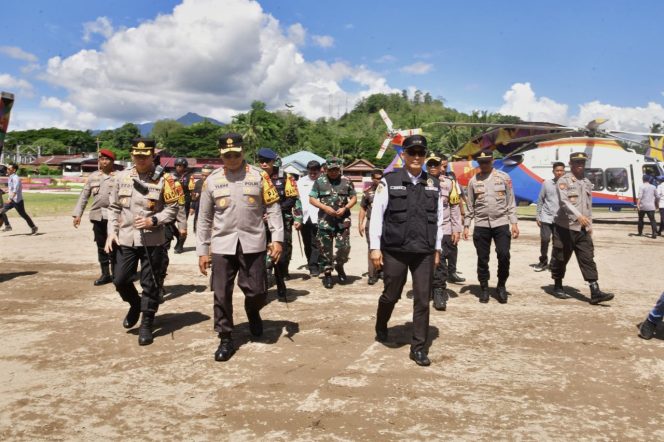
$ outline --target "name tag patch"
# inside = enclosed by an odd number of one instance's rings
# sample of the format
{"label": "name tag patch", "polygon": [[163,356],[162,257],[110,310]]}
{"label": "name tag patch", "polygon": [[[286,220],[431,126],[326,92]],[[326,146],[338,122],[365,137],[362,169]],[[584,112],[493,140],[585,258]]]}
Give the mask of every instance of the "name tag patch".
{"label": "name tag patch", "polygon": [[389,186],[389,189],[392,190],[406,190],[406,186]]}

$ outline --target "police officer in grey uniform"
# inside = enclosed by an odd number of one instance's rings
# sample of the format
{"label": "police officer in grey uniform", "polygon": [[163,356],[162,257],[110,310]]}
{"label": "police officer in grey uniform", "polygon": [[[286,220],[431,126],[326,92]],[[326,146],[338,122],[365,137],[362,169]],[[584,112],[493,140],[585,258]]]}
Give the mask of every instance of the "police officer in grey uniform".
{"label": "police officer in grey uniform", "polygon": [[370,238],[371,258],[375,267],[384,269],[384,290],[378,301],[375,329],[377,342],[385,342],[388,338],[387,324],[400,297],[410,269],[413,282],[413,330],[410,357],[419,366],[429,366],[430,362],[426,350],[428,336],[432,275],[434,266],[439,264],[442,235],[438,222],[442,215],[442,206],[439,202],[440,192],[438,179],[422,170],[427,148],[427,139],[420,135],[412,135],[403,141],[405,166],[385,175],[377,189],[373,203],[369,232]]}
{"label": "police officer in grey uniform", "polygon": [[490,277],[489,264],[491,241],[494,240],[498,262],[498,282],[496,292],[496,299],[502,304],[507,303],[506,281],[509,275],[511,239],[519,237],[518,221],[516,213],[516,207],[511,178],[507,173],[493,169],[493,152],[484,150],[476,159],[479,164],[480,172],[473,177],[469,182],[467,190],[468,212],[464,220],[464,239],[468,240],[470,223],[474,220],[473,241],[478,255],[477,266],[478,279],[480,283],[481,290],[479,301],[486,304],[489,300],[488,283]]}
{"label": "police officer in grey uniform", "polygon": [[94,197],[89,215],[93,228],[94,240],[97,246],[98,259],[101,269],[101,276],[94,283],[95,287],[113,282],[112,276],[113,256],[104,250],[107,236],[108,208],[110,204],[109,200],[115,173],[114,168],[115,155],[112,151],[105,149],[100,149],[98,159],[99,169],[89,175],[73,212],[73,227],[78,228],[80,224],[82,215],[87,205],[90,196]]}
{"label": "police officer in grey uniform", "polygon": [[585,176],[584,172],[586,161],[588,157],[585,152],[575,152],[570,155],[570,170],[557,181],[559,196],[559,210],[555,220],[556,225],[554,230],[551,269],[551,275],[554,280],[554,295],[559,298],[565,299],[570,297],[565,293],[562,282],[566,271],[566,266],[573,252],[575,254],[584,278],[590,285],[591,295],[590,304],[594,305],[613,299],[613,294],[603,292],[599,289],[597,268],[594,259],[594,247],[592,239],[592,184]]}
{"label": "police officer in grey uniform", "polygon": [[[154,140],[142,138],[133,139],[131,153],[134,166],[117,174],[111,191],[108,224],[108,234],[105,249],[109,253],[116,248],[114,284],[122,299],[131,305],[123,323],[124,328],[133,328],[142,312],[138,341],[139,345],[150,345],[153,341],[152,328],[155,316],[159,306],[159,285],[158,280],[160,273],[162,245],[165,241],[164,226],[175,219],[178,208],[177,202],[179,197],[173,178],[167,175],[155,178],[153,161],[155,145]],[[139,261],[141,265],[140,283],[143,291],[140,297],[134,285],[133,280]]]}
{"label": "police officer in grey uniform", "polygon": [[[267,294],[266,273],[266,248],[272,261],[277,262],[282,252],[283,224],[278,192],[265,172],[258,168],[250,165],[244,160],[242,136],[236,133],[226,133],[219,138],[219,146],[224,165],[210,174],[203,185],[199,203],[199,215],[197,229],[197,253],[199,257],[199,271],[207,276],[207,267],[212,267],[211,285],[214,292],[214,327],[220,338],[220,343],[215,355],[216,361],[228,361],[236,351],[231,334],[234,329],[232,296],[236,274],[239,275],[238,284],[245,296],[245,308],[251,333],[255,338],[263,334],[263,325],[259,310],[266,305]],[[273,243],[266,247],[266,235],[263,218],[265,212]]]}
{"label": "police officer in grey uniform", "polygon": [[639,190],[637,203],[638,217],[638,223],[637,227],[639,236],[643,235],[644,221],[644,217],[647,216],[651,225],[652,233],[650,238],[657,239],[657,227],[655,219],[655,212],[657,209],[658,200],[657,195],[657,189],[654,185],[650,183],[650,179],[647,175],[643,175],[643,183]]}

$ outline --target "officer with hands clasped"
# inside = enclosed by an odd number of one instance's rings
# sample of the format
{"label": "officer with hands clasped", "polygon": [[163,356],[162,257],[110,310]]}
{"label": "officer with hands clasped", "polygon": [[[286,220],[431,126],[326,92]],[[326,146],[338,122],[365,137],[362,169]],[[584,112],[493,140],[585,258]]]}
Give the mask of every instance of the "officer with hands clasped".
{"label": "officer with hands clasped", "polygon": [[[263,332],[263,323],[259,311],[266,305],[267,295],[266,266],[266,248],[272,261],[277,263],[282,253],[283,224],[278,192],[265,172],[246,163],[243,154],[243,140],[241,135],[236,133],[226,133],[219,138],[219,146],[224,165],[210,174],[203,185],[199,202],[199,215],[197,229],[197,253],[199,257],[199,270],[206,276],[208,267],[212,268],[211,285],[214,292],[214,329],[219,334],[220,344],[214,356],[216,361],[228,361],[236,351],[232,338],[232,332],[234,328],[232,296],[236,276],[238,276],[238,285],[245,295],[244,304],[252,336],[259,337]],[[263,218],[264,212],[273,242],[266,245],[266,235]]]}
{"label": "officer with hands clasped", "polygon": [[[139,138],[133,140],[131,152],[134,166],[117,174],[111,191],[108,222],[108,234],[105,249],[108,254],[115,248],[115,263],[114,284],[122,299],[131,305],[123,323],[124,328],[132,328],[137,322],[142,311],[142,316],[138,339],[139,345],[150,345],[153,341],[152,328],[155,316],[159,306],[159,286],[158,279],[160,274],[162,246],[165,241],[164,226],[175,219],[178,209],[178,200],[180,196],[176,189],[175,182],[171,175],[154,176],[155,167],[153,163],[155,144],[154,140]],[[143,291],[140,297],[133,283],[139,260],[141,264],[140,283]]]}
{"label": "officer with hands clasped", "polygon": [[473,242],[478,256],[477,263],[477,272],[481,290],[479,299],[480,303],[488,303],[490,296],[488,291],[490,250],[492,239],[495,244],[498,261],[498,282],[496,292],[496,297],[500,304],[507,303],[507,293],[505,285],[509,275],[510,261],[510,247],[512,238],[517,239],[519,234],[515,200],[510,177],[507,173],[493,169],[493,152],[484,150],[476,159],[479,164],[479,173],[472,177],[467,188],[468,211],[464,220],[464,239],[468,240],[470,224],[474,220]]}
{"label": "officer with hands clasped", "polygon": [[442,206],[440,200],[439,180],[422,170],[427,148],[427,139],[420,135],[412,135],[403,141],[403,158],[406,166],[385,175],[378,187],[374,198],[369,229],[371,255],[375,268],[384,270],[384,290],[378,301],[375,329],[377,342],[386,342],[388,338],[387,325],[396,304],[400,298],[410,269],[413,283],[413,334],[409,357],[420,366],[430,365],[426,347],[429,327],[429,302],[431,291],[433,270],[440,262],[442,231],[438,221],[442,216]]}

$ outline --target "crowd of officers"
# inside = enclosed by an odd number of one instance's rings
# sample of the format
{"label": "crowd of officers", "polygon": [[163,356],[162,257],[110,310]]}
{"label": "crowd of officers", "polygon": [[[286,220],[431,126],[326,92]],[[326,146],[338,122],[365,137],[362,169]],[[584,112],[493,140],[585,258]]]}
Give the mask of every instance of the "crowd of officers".
{"label": "crowd of officers", "polygon": [[[131,329],[140,321],[138,339],[140,346],[153,343],[153,323],[163,296],[170,244],[176,238],[175,253],[181,253],[187,234],[187,217],[193,214],[200,273],[209,276],[214,298],[214,328],[221,339],[214,358],[224,362],[235,354],[232,294],[236,278],[244,296],[244,306],[252,336],[259,337],[264,332],[260,310],[267,304],[268,272],[273,271],[279,300],[288,301],[289,263],[292,255],[294,230],[303,244],[310,277],[321,277],[324,288],[334,287],[333,270],[339,284],[349,281],[343,265],[349,260],[351,211],[358,199],[352,182],[341,173],[342,163],[338,158],[328,158],[324,165],[312,160],[307,166],[307,174],[298,180],[282,170],[278,153],[265,147],[257,152],[257,167],[246,162],[242,135],[228,132],[218,139],[223,167],[203,166],[202,178],[195,181],[184,158],[175,160],[175,173],[165,173],[156,160],[154,139],[136,138],[132,144],[133,167],[120,172],[113,171],[113,152],[100,150],[98,171],[89,176],[73,214],[73,226],[78,227],[89,197],[94,197],[90,214],[101,272],[95,286],[112,282],[129,308],[122,325]],[[477,254],[478,299],[482,303],[490,302],[489,263],[491,242],[495,244],[498,268],[494,297],[501,304],[507,303],[511,241],[519,237],[515,199],[510,176],[493,168],[493,154],[488,150],[478,156],[479,170],[464,191],[448,168],[446,156],[428,150],[426,137],[416,134],[403,140],[404,167],[387,173],[374,169],[370,186],[361,199],[357,228],[368,244],[368,285],[374,285],[382,278],[385,286],[378,301],[375,328],[377,342],[389,341],[387,324],[400,297],[410,270],[413,284],[413,331],[410,358],[420,366],[430,365],[427,350],[430,300],[436,310],[447,310],[447,282],[464,283],[456,267],[458,241],[470,238],[470,227],[474,223],[472,238]],[[554,282],[553,294],[561,299],[568,297],[562,284],[569,259],[574,252],[591,291],[590,304],[610,301],[614,295],[600,291],[593,251],[591,205],[592,184],[584,176],[586,154],[580,151],[571,155],[567,174],[562,163],[553,164],[554,179],[544,182],[537,209],[537,222],[541,229],[542,247],[538,271],[549,268]],[[133,285],[140,265],[141,294]],[[551,236],[554,245],[550,262],[547,258]]]}

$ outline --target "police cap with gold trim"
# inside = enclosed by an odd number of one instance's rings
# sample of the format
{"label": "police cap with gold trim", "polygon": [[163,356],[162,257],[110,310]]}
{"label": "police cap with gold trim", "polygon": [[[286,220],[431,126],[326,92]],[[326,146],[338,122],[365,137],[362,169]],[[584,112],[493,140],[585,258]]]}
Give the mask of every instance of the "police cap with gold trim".
{"label": "police cap with gold trim", "polygon": [[132,140],[131,155],[152,155],[156,147],[156,143],[155,140],[147,138],[136,138]]}
{"label": "police cap with gold trim", "polygon": [[569,156],[570,161],[585,161],[588,159],[588,155],[584,152],[574,152],[570,154],[570,158]]}
{"label": "police cap with gold trim", "polygon": [[242,152],[243,148],[243,137],[238,133],[231,132],[221,135],[219,139],[219,144],[220,152],[222,155],[229,152]]}
{"label": "police cap with gold trim", "polygon": [[480,155],[475,158],[476,161],[481,162],[487,162],[493,160],[493,152],[490,150],[485,150],[480,153]]}

